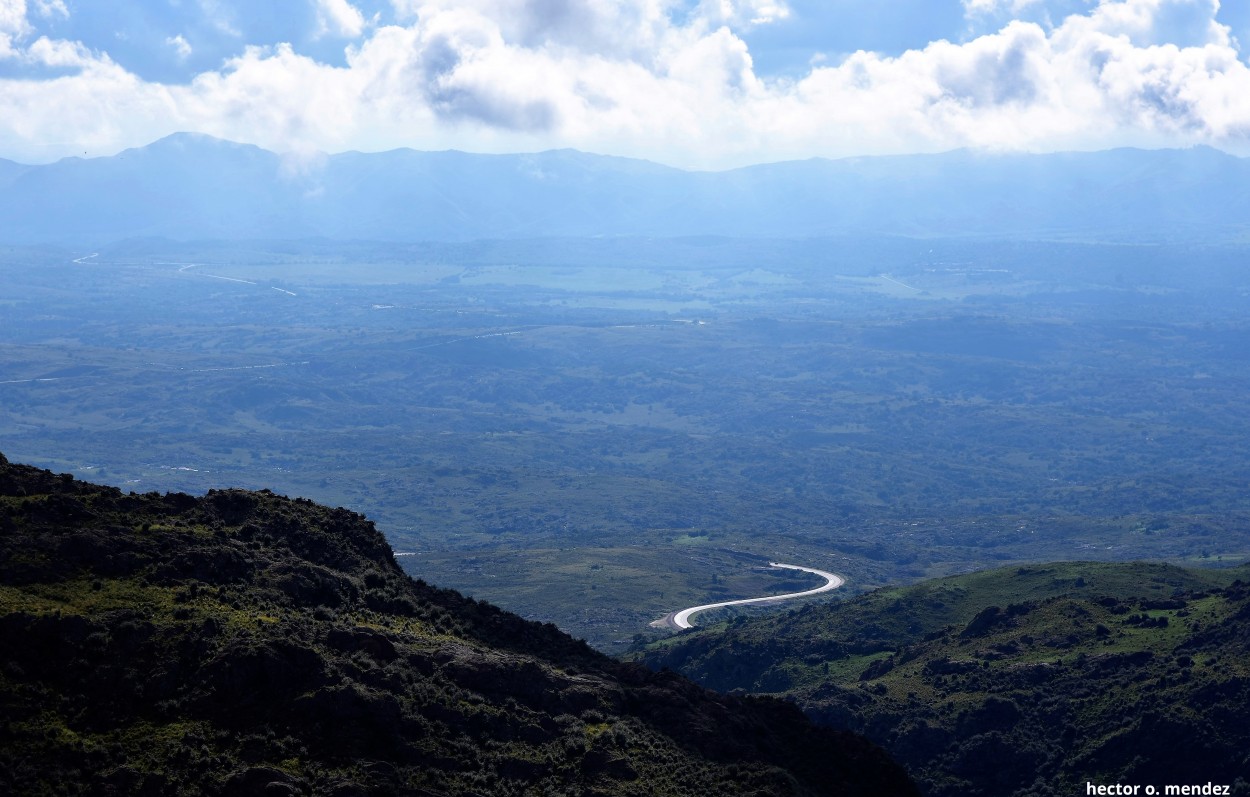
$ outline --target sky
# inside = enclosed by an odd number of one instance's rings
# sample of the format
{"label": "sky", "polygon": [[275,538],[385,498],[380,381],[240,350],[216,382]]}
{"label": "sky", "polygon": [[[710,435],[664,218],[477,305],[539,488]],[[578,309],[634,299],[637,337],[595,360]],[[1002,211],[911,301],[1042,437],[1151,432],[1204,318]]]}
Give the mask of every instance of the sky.
{"label": "sky", "polygon": [[716,169],[778,160],[932,152],[963,148],[1033,152],[1206,145],[1250,156],[1250,0],[430,0],[0,0],[0,158],[29,163],[108,155],[182,131],[198,132],[308,158],[323,152],[413,149],[519,153],[564,148],[647,159],[691,169]]}

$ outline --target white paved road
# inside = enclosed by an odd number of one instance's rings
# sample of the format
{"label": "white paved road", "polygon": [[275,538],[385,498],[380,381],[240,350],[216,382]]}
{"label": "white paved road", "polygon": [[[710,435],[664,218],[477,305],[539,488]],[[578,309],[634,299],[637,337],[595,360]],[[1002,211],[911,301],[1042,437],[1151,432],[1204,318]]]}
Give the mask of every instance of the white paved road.
{"label": "white paved road", "polygon": [[693,627],[690,619],[694,614],[707,610],[718,608],[741,605],[770,603],[818,594],[836,589],[845,583],[845,579],[838,575],[817,569],[794,565],[770,562],[770,567],[798,570],[815,574],[826,579],[826,583],[818,588],[795,593],[727,601],[691,607],[674,613],[651,625],[668,626],[680,629],[687,629]]}

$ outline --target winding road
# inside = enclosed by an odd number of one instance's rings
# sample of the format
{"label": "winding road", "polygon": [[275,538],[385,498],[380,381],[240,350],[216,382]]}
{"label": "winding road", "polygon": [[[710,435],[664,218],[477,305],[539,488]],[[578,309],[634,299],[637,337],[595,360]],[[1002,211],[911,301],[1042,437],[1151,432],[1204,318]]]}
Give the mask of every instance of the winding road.
{"label": "winding road", "polygon": [[656,627],[669,627],[679,629],[688,629],[694,627],[690,620],[694,614],[707,610],[732,606],[769,603],[809,596],[833,590],[845,584],[845,579],[838,575],[817,569],[794,565],[770,562],[770,567],[798,570],[815,574],[826,579],[826,583],[817,588],[800,592],[721,602],[692,607],[669,614],[664,618],[650,624]]}

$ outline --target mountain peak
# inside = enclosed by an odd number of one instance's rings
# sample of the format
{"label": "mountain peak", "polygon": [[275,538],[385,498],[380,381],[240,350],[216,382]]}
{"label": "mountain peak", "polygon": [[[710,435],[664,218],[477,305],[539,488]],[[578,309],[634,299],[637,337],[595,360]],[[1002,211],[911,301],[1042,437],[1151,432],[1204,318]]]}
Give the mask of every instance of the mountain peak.
{"label": "mountain peak", "polygon": [[142,150],[180,149],[201,148],[223,148],[257,150],[261,148],[251,144],[241,143],[198,132],[180,131],[165,136],[143,147],[132,148],[127,151]]}

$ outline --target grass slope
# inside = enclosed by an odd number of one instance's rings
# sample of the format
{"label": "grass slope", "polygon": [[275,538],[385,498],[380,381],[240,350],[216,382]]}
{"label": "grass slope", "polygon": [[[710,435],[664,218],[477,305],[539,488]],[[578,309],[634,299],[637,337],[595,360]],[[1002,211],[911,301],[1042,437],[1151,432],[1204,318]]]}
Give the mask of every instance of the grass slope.
{"label": "grass slope", "polygon": [[796,709],[778,701],[719,697],[679,677],[613,661],[553,628],[409,578],[400,570],[381,534],[360,515],[262,492],[214,491],[201,498],[180,494],[126,494],[0,459],[0,793],[18,795],[385,794],[530,795],[909,794],[915,790],[900,769],[861,737],[813,728]]}
{"label": "grass slope", "polygon": [[671,638],[641,654],[651,666],[668,666],[718,690],[745,690],[789,696],[823,724],[856,730],[881,743],[907,767],[929,795],[1029,796],[1083,794],[1084,783],[1154,785],[1223,784],[1237,794],[1250,793],[1243,778],[1250,769],[1250,729],[1243,712],[1250,699],[1250,590],[1244,582],[1249,569],[1191,570],[1163,564],[1074,562],[995,570],[877,591],[843,603],[820,605]]}

